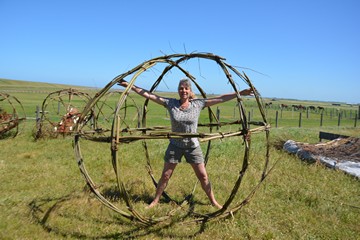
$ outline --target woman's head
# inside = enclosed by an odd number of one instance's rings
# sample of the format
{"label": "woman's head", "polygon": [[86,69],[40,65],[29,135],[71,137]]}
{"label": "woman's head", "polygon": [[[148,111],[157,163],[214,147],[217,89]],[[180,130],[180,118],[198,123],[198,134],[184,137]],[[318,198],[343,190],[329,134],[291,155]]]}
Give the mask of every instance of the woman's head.
{"label": "woman's head", "polygon": [[188,94],[188,98],[190,99],[194,99],[196,98],[195,95],[192,90],[191,81],[188,79],[182,79],[179,81],[178,90],[180,97],[181,95],[181,91],[186,91]]}

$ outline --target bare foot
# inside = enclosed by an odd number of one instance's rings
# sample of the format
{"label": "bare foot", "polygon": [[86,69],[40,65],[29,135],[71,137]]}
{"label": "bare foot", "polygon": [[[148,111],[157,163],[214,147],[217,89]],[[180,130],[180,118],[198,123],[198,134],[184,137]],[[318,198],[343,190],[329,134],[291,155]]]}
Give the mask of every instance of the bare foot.
{"label": "bare foot", "polygon": [[223,207],[223,206],[219,204],[216,202],[217,203],[213,203],[212,206],[219,208],[217,209],[222,209]]}
{"label": "bare foot", "polygon": [[158,202],[154,202],[154,201],[150,203],[146,208],[148,209],[152,208],[158,204]]}

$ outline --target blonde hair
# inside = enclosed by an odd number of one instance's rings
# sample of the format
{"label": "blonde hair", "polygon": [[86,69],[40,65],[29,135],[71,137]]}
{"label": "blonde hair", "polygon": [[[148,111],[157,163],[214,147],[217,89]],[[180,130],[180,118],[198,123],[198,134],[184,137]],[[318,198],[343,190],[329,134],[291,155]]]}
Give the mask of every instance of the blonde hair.
{"label": "blonde hair", "polygon": [[192,89],[192,87],[190,79],[184,78],[186,79],[182,79],[179,81],[178,88],[179,89],[181,85],[183,85],[187,86],[190,90],[190,94],[189,99],[196,99],[196,95],[194,93]]}

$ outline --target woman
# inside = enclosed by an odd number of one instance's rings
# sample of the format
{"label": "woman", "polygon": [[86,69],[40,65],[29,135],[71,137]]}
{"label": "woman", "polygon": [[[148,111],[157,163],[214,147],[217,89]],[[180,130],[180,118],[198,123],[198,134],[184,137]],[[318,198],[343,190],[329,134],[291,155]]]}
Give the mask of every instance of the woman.
{"label": "woman", "polygon": [[[198,120],[200,113],[203,108],[228,101],[236,97],[236,92],[227,94],[216,97],[204,99],[194,99],[194,94],[191,87],[191,81],[188,79],[184,79],[179,81],[178,89],[179,99],[167,98],[162,97],[139,87],[133,85],[131,89],[138,94],[156,103],[166,107],[168,109],[171,121],[172,130],[173,132],[196,133],[197,131]],[[171,139],[165,154],[163,171],[157,187],[155,197],[148,207],[151,208],[158,204],[161,196],[166,187],[169,180],[177,164],[181,162],[182,155],[186,160],[192,167],[204,190],[212,205],[220,209],[223,207],[216,201],[214,196],[205,166],[204,159],[199,142],[197,138],[181,138],[179,139]],[[253,91],[250,89],[246,89],[239,92],[240,95],[253,95]],[[128,87],[128,82],[123,80],[118,84],[124,87]]]}

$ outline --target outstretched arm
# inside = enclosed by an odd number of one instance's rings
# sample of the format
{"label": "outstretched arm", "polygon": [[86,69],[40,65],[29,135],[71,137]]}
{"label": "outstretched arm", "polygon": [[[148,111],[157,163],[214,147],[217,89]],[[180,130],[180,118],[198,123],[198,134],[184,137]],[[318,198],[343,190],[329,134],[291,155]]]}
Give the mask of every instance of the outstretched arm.
{"label": "outstretched arm", "polygon": [[[164,105],[164,98],[153,93],[149,91],[142,88],[138,87],[134,85],[131,87],[131,91],[132,90],[136,93],[143,97],[153,101],[154,102],[161,105]],[[119,84],[121,86],[126,88],[129,84],[127,81],[123,80],[121,80]]]}
{"label": "outstretched arm", "polygon": [[[233,99],[237,97],[236,92],[232,93],[230,93],[211,98],[206,99],[206,101],[205,106],[208,107],[217,104],[225,102]],[[242,96],[253,96],[254,94],[254,93],[251,88],[250,88],[239,91],[239,93]]]}

